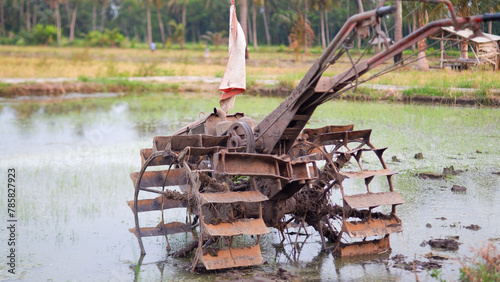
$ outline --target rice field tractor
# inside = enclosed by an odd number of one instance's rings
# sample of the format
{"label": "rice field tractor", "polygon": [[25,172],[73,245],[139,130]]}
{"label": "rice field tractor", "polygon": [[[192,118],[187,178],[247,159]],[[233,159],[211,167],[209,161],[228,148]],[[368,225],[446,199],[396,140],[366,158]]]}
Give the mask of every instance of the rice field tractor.
{"label": "rice field tractor", "polygon": [[[325,250],[327,241],[333,243],[332,251],[339,256],[349,256],[380,253],[390,250],[389,234],[403,231],[402,223],[396,214],[396,207],[405,202],[393,187],[392,176],[397,173],[387,167],[383,155],[386,148],[377,148],[370,142],[371,130],[355,130],[353,125],[332,125],[319,128],[304,128],[317,107],[364,82],[416,60],[409,58],[387,67],[363,81],[361,77],[404,50],[410,45],[435,33],[443,26],[454,26],[456,30],[468,27],[480,34],[479,23],[500,19],[500,14],[488,14],[465,18],[445,19],[429,23],[393,45],[386,44],[385,50],[365,60],[353,59],[349,51],[356,37],[368,38],[370,29],[386,41],[386,36],[380,29],[380,20],[395,11],[394,7],[384,6],[351,16],[330,44],[293,91],[279,106],[259,123],[241,113],[227,114],[219,109],[182,128],[172,135],[154,137],[152,148],[141,149],[142,166],[140,171],[130,174],[135,187],[134,199],[128,203],[134,213],[135,227],[129,230],[137,237],[141,250],[144,255],[143,237],[164,236],[168,243],[168,236],[177,233],[192,233],[195,241],[179,252],[196,251],[191,266],[193,270],[200,262],[208,270],[263,264],[259,242],[262,235],[268,233],[270,227],[283,231],[292,220],[301,226],[310,225],[319,233]],[[323,77],[322,73],[337,62],[341,56],[348,56],[351,63],[346,70],[333,77]],[[140,214],[159,211],[160,222],[156,226],[144,227],[140,224]],[[186,209],[186,222],[166,222],[164,215],[174,208]],[[370,184],[374,178],[382,178],[385,188],[372,191]],[[362,184],[362,189],[354,189],[344,183],[356,180]],[[373,160],[367,163],[362,160],[369,155],[377,161],[378,168],[373,168]]]}

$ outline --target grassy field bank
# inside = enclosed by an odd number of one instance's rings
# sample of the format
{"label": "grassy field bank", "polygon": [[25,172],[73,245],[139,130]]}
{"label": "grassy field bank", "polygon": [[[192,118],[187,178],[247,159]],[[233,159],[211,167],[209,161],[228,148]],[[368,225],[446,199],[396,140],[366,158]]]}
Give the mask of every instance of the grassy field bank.
{"label": "grassy field bank", "polygon": [[[0,46],[0,78],[51,78],[60,77],[77,79],[76,82],[36,84],[31,83],[17,84],[0,83],[0,96],[11,96],[41,93],[57,94],[75,91],[84,92],[119,91],[123,92],[164,91],[213,91],[217,93],[217,85],[205,85],[191,82],[159,83],[128,81],[128,77],[169,76],[198,76],[219,78],[223,75],[227,58],[227,48],[212,49],[206,57],[204,48],[193,48],[184,50],[172,49],[160,49],[154,52],[144,49],[92,48],[66,47],[59,48],[42,46],[34,47],[8,46]],[[488,103],[500,99],[500,73],[487,70],[456,71],[436,69],[426,72],[417,71],[412,65],[371,80],[368,84],[379,85],[405,86],[404,89],[389,87],[383,89],[361,88],[355,93],[345,93],[345,97],[369,99],[403,99],[424,96],[441,97],[454,100],[458,98],[473,99]],[[289,92],[300,80],[312,64],[320,55],[318,50],[308,55],[301,54],[298,61],[294,60],[296,55],[278,47],[267,47],[251,53],[246,63],[247,83],[250,93],[272,94]],[[326,75],[334,75],[350,67],[348,61],[340,61],[326,72]],[[368,77],[392,63],[388,62],[362,78]],[[430,57],[431,64],[436,64],[438,57]]]}

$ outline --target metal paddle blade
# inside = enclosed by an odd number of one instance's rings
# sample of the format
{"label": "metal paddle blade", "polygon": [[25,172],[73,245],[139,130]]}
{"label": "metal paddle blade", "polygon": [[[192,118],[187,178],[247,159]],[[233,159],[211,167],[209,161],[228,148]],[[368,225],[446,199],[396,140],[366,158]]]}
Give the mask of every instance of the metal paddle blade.
{"label": "metal paddle blade", "polygon": [[339,255],[343,257],[355,256],[364,255],[371,255],[380,254],[391,250],[389,236],[385,236],[384,238],[378,240],[357,242],[346,245],[342,245],[336,250],[334,252],[335,255]]}
{"label": "metal paddle blade", "polygon": [[259,245],[254,246],[241,248],[232,248],[220,250],[212,252],[208,251],[203,255],[201,260],[204,265],[208,270],[229,268],[238,267],[258,265],[262,264],[263,262]]}
{"label": "metal paddle blade", "polygon": [[255,219],[246,219],[238,220],[234,222],[220,223],[215,225],[213,224],[204,224],[204,230],[211,236],[226,236],[249,235],[260,235],[270,233],[269,229],[261,218]]}
{"label": "metal paddle blade", "polygon": [[389,234],[393,233],[402,232],[403,228],[401,222],[399,218],[395,216],[387,219],[370,219],[366,221],[360,222],[357,221],[353,222],[345,222],[342,229],[352,238],[363,238],[373,236]]}

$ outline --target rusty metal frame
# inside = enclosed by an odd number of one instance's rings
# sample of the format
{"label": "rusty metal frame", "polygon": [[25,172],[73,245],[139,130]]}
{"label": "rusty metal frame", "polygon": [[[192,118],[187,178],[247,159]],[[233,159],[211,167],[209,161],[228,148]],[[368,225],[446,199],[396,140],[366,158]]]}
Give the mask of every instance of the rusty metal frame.
{"label": "rusty metal frame", "polygon": [[[227,115],[219,109],[182,128],[171,136],[158,136],[154,138],[152,148],[141,150],[141,171],[130,174],[134,184],[134,200],[127,203],[134,213],[135,227],[130,230],[138,239],[142,255],[146,254],[141,237],[156,236],[165,236],[169,248],[167,235],[182,232],[189,232],[199,226],[198,245],[192,271],[200,260],[208,270],[261,264],[260,236],[269,232],[268,226],[281,227],[283,214],[279,210],[288,199],[305,187],[321,188],[320,198],[327,199],[328,191],[335,185],[339,185],[343,203],[335,217],[342,220],[341,230],[333,230],[338,239],[335,251],[344,256],[381,253],[390,250],[389,234],[402,231],[401,221],[396,215],[396,206],[404,203],[404,199],[393,189],[392,176],[397,172],[389,170],[382,156],[386,148],[377,149],[370,142],[371,130],[353,130],[353,125],[335,126],[303,130],[317,106],[366,80],[358,81],[359,77],[383,63],[412,44],[434,33],[443,26],[453,24],[457,30],[470,25],[476,32],[481,21],[500,20],[500,14],[476,16],[468,18],[455,18],[451,7],[453,19],[437,21],[427,24],[394,45],[368,59],[354,63],[348,51],[349,45],[358,34],[368,30],[368,26],[376,27],[376,31],[380,33],[379,18],[394,12],[394,7],[386,6],[350,17],[322,55],[312,66],[299,84],[285,100],[253,129],[243,120],[244,114]],[[348,55],[352,65],[349,69],[333,77],[321,77],[324,71],[344,54]],[[346,195],[342,182],[349,178],[365,179],[366,194]],[[172,208],[187,208],[189,223],[171,222],[165,223],[162,212]],[[156,227],[140,227],[138,213],[161,210],[161,221]],[[360,159],[365,152],[374,152],[383,167],[379,170],[363,170]],[[233,248],[233,237],[243,235],[257,235],[257,243],[252,246],[241,248]],[[390,191],[374,193],[370,191],[369,184],[377,176],[386,176]],[[213,221],[209,213],[205,223],[204,211],[223,205],[229,206],[230,214]],[[345,172],[339,169],[348,161],[339,157],[354,157],[359,167],[358,171]],[[233,206],[259,206],[258,214],[247,215],[243,212],[234,213]],[[382,205],[392,205],[392,212],[387,215],[372,213],[372,209]],[[344,232],[352,238],[365,238],[360,242],[352,242],[347,246],[340,241]],[[141,191],[157,194],[153,199],[138,199]],[[227,248],[216,248],[216,255],[210,252],[212,246],[225,240],[229,238],[224,244]],[[246,179],[243,188],[236,188],[234,179],[242,177]],[[176,194],[164,188],[180,185],[182,193]],[[328,165],[320,171],[316,166],[317,160],[326,160]],[[146,171],[149,166],[168,166],[167,170]],[[325,248],[324,228],[320,221],[318,230]],[[267,213],[279,218],[263,219],[263,202]],[[199,216],[200,224],[191,224],[191,214]],[[441,2],[450,5],[448,0],[419,0],[425,2]],[[367,236],[385,236],[373,241],[366,241]],[[325,151],[328,144],[336,147],[329,152]],[[328,178],[326,182],[318,181],[322,174]],[[318,220],[324,222],[326,217],[323,213]],[[357,143],[355,148],[349,148],[349,143]],[[262,186],[271,191],[264,193]]]}

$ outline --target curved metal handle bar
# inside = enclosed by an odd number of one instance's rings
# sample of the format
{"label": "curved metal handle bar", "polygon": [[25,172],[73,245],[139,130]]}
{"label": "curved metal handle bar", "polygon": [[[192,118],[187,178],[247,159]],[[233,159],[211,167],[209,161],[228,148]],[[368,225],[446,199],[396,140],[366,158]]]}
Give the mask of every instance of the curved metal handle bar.
{"label": "curved metal handle bar", "polygon": [[[385,15],[395,10],[389,7],[382,7],[375,10],[365,12],[351,16],[343,26],[317,61],[311,67],[299,84],[285,100],[272,112],[263,119],[257,126],[254,131],[255,139],[259,147],[258,151],[269,152],[273,149],[283,134],[290,120],[298,110],[314,93],[314,87],[323,73],[331,62],[337,51],[346,40],[350,33],[358,26],[360,27],[367,22],[377,20],[377,15]],[[277,123],[282,124],[277,126]]]}
{"label": "curved metal handle bar", "polygon": [[[305,125],[317,106],[338,95],[339,91],[354,80],[355,76],[360,76],[373,69],[384,62],[390,59],[396,54],[401,52],[409,46],[421,40],[438,31],[441,27],[455,25],[458,30],[470,25],[474,29],[483,21],[500,20],[500,14],[494,14],[482,15],[464,18],[440,20],[429,23],[388,48],[388,49],[374,56],[331,78],[318,89],[315,89],[322,74],[337,51],[357,24],[363,24],[367,21],[376,18],[378,9],[352,16],[342,28],[319,59],[312,66],[299,84],[285,100],[272,112],[261,121],[254,131],[258,152],[269,153],[273,151],[279,142],[286,141],[285,152],[293,144],[281,138],[285,132],[286,128],[293,127],[293,134],[297,135]],[[293,125],[297,119],[301,120],[301,125]],[[289,140],[294,140],[293,136],[288,136]],[[316,95],[317,91],[324,95]]]}

